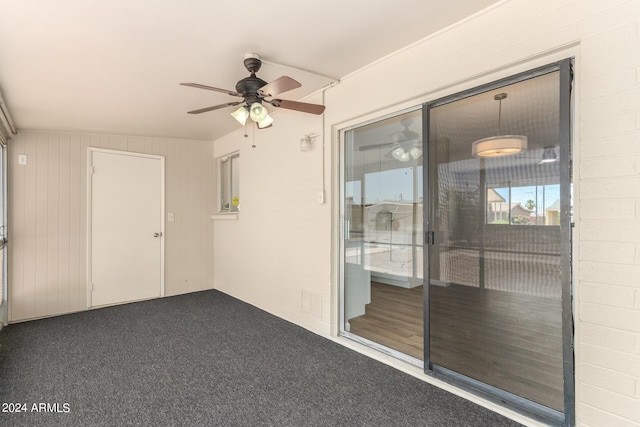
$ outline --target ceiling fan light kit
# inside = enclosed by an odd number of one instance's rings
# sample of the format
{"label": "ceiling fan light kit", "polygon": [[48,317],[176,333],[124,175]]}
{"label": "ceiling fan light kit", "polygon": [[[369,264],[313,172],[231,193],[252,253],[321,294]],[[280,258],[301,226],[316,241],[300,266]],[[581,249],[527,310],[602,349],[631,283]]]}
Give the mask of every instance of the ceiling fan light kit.
{"label": "ceiling fan light kit", "polygon": [[421,135],[410,129],[413,120],[409,118],[403,118],[400,122],[404,130],[389,134],[389,139],[394,142],[360,146],[359,151],[365,151],[375,149],[380,149],[384,147],[392,147],[390,152],[386,155],[396,160],[402,162],[407,162],[411,160],[417,160],[423,155]]}
{"label": "ceiling fan light kit", "polygon": [[498,131],[498,135],[477,140],[472,143],[472,156],[484,158],[489,157],[500,157],[514,155],[523,152],[527,150],[527,144],[528,140],[526,136],[520,135],[501,135],[501,122],[502,100],[507,98],[507,93],[501,93],[494,96],[494,100],[499,101]]}
{"label": "ceiling fan light kit", "polygon": [[244,65],[251,75],[238,81],[234,91],[227,90],[195,83],[179,83],[182,85],[224,93],[231,96],[242,97],[244,101],[231,102],[187,112],[191,114],[198,114],[231,106],[242,106],[230,114],[244,127],[248,118],[257,123],[258,129],[263,129],[272,125],[273,119],[268,113],[267,109],[261,104],[265,102],[277,108],[283,108],[318,115],[324,112],[325,106],[321,105],[280,99],[267,99],[284,92],[301,87],[300,83],[288,76],[283,76],[269,83],[259,78],[255,74],[260,69],[262,62],[257,54],[245,54]]}
{"label": "ceiling fan light kit", "polygon": [[422,151],[418,146],[414,146],[407,150],[403,147],[397,147],[391,151],[391,156],[395,159],[401,162],[407,162],[413,159],[414,160],[418,159],[422,155]]}

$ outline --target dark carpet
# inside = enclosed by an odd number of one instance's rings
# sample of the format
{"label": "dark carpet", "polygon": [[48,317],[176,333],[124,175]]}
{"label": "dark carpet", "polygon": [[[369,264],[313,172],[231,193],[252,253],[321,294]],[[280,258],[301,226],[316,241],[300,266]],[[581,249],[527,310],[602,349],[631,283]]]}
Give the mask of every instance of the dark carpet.
{"label": "dark carpet", "polygon": [[217,291],[197,293],[95,310],[52,318],[10,325],[0,332],[0,410],[0,422],[1,426],[120,426],[129,425],[166,426],[512,426],[516,423],[490,411]]}

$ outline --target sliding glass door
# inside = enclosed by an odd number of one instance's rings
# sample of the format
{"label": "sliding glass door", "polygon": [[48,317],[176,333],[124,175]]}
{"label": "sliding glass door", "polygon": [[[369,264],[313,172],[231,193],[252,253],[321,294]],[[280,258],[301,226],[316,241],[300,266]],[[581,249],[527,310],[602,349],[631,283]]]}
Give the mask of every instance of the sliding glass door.
{"label": "sliding glass door", "polygon": [[344,149],[342,177],[343,249],[343,311],[342,332],[378,345],[388,351],[418,360],[423,358],[423,242],[422,223],[423,213],[422,118],[420,109],[410,111],[362,125],[344,132]]}
{"label": "sliding glass door", "polygon": [[549,423],[571,425],[573,421],[573,365],[570,257],[571,253],[570,109],[571,99],[571,62],[567,60],[432,102],[415,109],[354,126],[341,132],[341,334],[404,360],[423,366],[426,373],[463,387]]}
{"label": "sliding glass door", "polygon": [[428,252],[428,274],[430,281],[426,310],[429,338],[426,347],[427,370],[512,402],[527,402],[524,407],[552,421],[563,422],[563,414],[572,401],[565,388],[572,385],[572,372],[567,367],[566,351],[571,351],[569,242],[571,228],[568,120],[569,86],[559,66],[552,66],[518,78],[431,103],[424,111],[428,124],[429,168],[429,232],[432,237]]}

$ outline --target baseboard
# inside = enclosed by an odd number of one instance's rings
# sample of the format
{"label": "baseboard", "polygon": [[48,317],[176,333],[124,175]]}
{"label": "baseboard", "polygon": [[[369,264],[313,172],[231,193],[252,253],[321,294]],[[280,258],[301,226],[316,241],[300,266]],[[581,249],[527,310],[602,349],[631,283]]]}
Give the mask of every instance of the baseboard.
{"label": "baseboard", "polygon": [[275,316],[322,336],[330,336],[330,324],[321,318],[304,311],[299,311],[276,304],[264,299],[256,298],[256,295],[251,295],[238,291],[238,289],[227,289],[221,286],[216,285],[214,289],[253,306]]}

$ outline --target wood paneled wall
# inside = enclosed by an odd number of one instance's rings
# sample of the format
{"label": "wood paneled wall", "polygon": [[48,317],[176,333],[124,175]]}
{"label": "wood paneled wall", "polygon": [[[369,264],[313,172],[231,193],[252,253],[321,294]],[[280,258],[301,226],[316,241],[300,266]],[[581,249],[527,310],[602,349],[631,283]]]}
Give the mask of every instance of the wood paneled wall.
{"label": "wood paneled wall", "polygon": [[[93,147],[160,155],[165,156],[166,212],[175,213],[175,221],[165,223],[165,296],[213,288],[213,226],[210,216],[214,211],[215,179],[215,166],[209,141],[202,141],[109,135],[50,133],[22,131],[9,144],[8,156],[9,284],[9,321],[17,321],[78,311],[86,309],[87,221],[87,147]],[[27,155],[27,165],[18,165],[18,155]],[[122,245],[126,244],[126,236],[122,236]]]}

